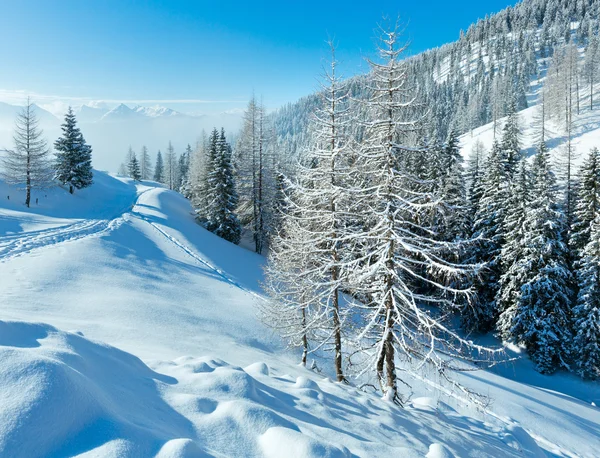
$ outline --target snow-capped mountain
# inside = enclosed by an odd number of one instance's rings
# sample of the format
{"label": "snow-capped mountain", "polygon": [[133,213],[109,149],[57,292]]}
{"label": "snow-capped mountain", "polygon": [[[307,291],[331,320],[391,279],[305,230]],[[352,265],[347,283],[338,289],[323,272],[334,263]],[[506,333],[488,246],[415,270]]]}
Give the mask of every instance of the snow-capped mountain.
{"label": "snow-capped mountain", "polygon": [[107,107],[99,106],[98,107],[85,104],[87,105],[83,105],[77,109],[75,111],[77,118],[80,123],[85,123],[96,122],[100,120],[108,111],[110,111]]}
{"label": "snow-capped mountain", "polygon": [[[93,160],[95,166],[101,169],[116,171],[131,145],[136,151],[144,144],[154,156],[158,150],[165,150],[170,140],[177,151],[183,151],[188,144],[194,145],[203,130],[208,131],[215,127],[223,127],[228,131],[236,131],[241,123],[241,111],[230,114],[185,114],[167,107],[159,105],[149,107],[138,105],[132,106],[122,103],[115,106],[101,101],[97,101],[74,107],[77,120],[88,143],[92,145],[94,152]],[[23,107],[0,102],[0,148],[10,148],[13,142],[12,138],[15,118]],[[61,133],[60,127],[63,121],[63,113],[52,113],[40,107],[34,106],[41,126],[50,147]]]}
{"label": "snow-capped mountain", "polygon": [[160,117],[186,116],[188,116],[184,114],[179,112],[163,106],[156,105],[152,107],[145,107],[138,105],[132,109],[136,112],[145,116],[153,118]]}

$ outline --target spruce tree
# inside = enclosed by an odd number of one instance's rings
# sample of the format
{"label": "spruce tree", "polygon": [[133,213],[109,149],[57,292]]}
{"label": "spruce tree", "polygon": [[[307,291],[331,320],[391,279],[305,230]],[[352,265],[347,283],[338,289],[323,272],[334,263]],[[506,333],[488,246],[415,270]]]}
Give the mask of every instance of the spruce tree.
{"label": "spruce tree", "polygon": [[210,167],[208,176],[209,194],[206,228],[220,237],[238,245],[241,235],[241,227],[235,212],[238,200],[235,188],[231,152],[231,148],[226,141],[224,130],[220,133],[214,129],[209,140],[209,153]]}
{"label": "spruce tree", "polygon": [[593,148],[580,169],[576,203],[574,214],[574,221],[571,234],[570,244],[575,256],[582,256],[583,251],[590,240],[591,227],[592,223],[600,213],[600,153],[598,149]]}
{"label": "spruce tree", "polygon": [[506,163],[505,165],[508,179],[511,179],[515,175],[519,161],[521,158],[521,147],[519,119],[518,113],[516,108],[516,104],[513,99],[509,106],[509,113],[505,124],[503,128],[501,147],[506,157]]}
{"label": "spruce tree", "polygon": [[532,183],[530,171],[527,166],[527,162],[523,159],[520,164],[511,189],[509,198],[506,203],[507,209],[506,217],[503,224],[505,236],[500,256],[502,273],[499,283],[499,288],[496,300],[498,310],[500,314],[497,325],[497,329],[504,340],[510,340],[512,336],[511,331],[521,292],[521,288],[527,281],[527,270],[524,259],[525,243],[525,222],[532,200],[531,189]]}
{"label": "spruce tree", "polygon": [[453,129],[450,133],[446,144],[442,150],[442,176],[440,182],[440,189],[444,203],[443,210],[443,219],[440,225],[436,229],[441,239],[445,241],[454,241],[465,239],[469,231],[468,216],[468,204],[466,194],[466,187],[463,169],[463,160],[461,155],[458,135],[457,131]]}
{"label": "spruce tree", "polygon": [[570,323],[573,279],[568,266],[568,248],[563,236],[567,233],[565,216],[559,207],[554,174],[549,169],[547,149],[542,146],[536,155],[532,167],[532,199],[524,221],[521,262],[526,277],[513,310],[504,312],[511,315],[504,318],[506,330],[515,342],[525,345],[538,370],[543,373],[551,373],[561,366],[567,368],[571,345]]}
{"label": "spruce tree", "polygon": [[591,224],[590,239],[584,250],[577,274],[579,287],[579,292],[574,313],[574,343],[573,352],[576,362],[577,372],[583,377],[589,379],[600,379],[600,213]]}
{"label": "spruce tree", "polygon": [[55,172],[55,178],[64,185],[68,184],[70,193],[73,194],[74,188],[81,189],[90,186],[93,181],[91,158],[92,148],[87,144],[80,130],[77,126],[76,118],[71,107],[69,107],[62,127],[63,135],[55,142],[54,147],[56,151]]}
{"label": "spruce tree", "polygon": [[135,152],[132,151],[131,153],[129,162],[128,167],[128,173],[129,177],[133,179],[135,181],[140,181],[141,179],[141,174],[138,160],[137,159]]}
{"label": "spruce tree", "polygon": [[160,149],[157,154],[156,165],[155,164],[154,175],[154,181],[161,183],[165,182],[164,181],[164,165],[162,155]]}
{"label": "spruce tree", "polygon": [[140,167],[140,171],[142,180],[147,180],[151,179],[152,175],[151,165],[150,160],[150,156],[147,148],[144,144],[141,149],[139,163]]}
{"label": "spruce tree", "polygon": [[508,197],[508,177],[507,156],[496,140],[485,163],[483,177],[481,183],[481,195],[475,216],[473,235],[476,245],[474,249],[473,259],[475,263],[485,264],[485,268],[475,280],[475,286],[477,293],[477,300],[475,305],[464,309],[462,315],[463,324],[466,329],[479,332],[486,332],[492,329],[498,312],[496,302],[500,279],[502,273],[501,264],[501,251],[504,241],[506,210],[506,204]]}

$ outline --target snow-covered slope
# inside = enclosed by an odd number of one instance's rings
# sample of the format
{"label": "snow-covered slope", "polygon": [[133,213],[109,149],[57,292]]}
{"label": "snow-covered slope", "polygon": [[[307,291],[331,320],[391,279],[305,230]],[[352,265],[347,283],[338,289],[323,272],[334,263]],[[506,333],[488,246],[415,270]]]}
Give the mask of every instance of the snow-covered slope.
{"label": "snow-covered slope", "polygon": [[420,383],[412,402],[404,409],[388,404],[376,396],[330,381],[326,376],[296,366],[298,355],[285,349],[276,337],[256,319],[255,306],[261,299],[261,257],[226,242],[203,230],[194,222],[188,200],[151,182],[136,184],[95,171],[95,185],[72,196],[59,187],[40,195],[38,205],[27,211],[18,192],[0,184],[0,191],[11,199],[0,198],[0,406],[0,456],[137,456],[183,457],[202,456],[329,457],[426,456],[430,457],[545,456],[540,446],[554,456],[594,456],[596,439],[600,434],[600,411],[590,403],[600,399],[598,388],[567,376],[549,377],[535,375],[526,359],[495,373],[479,372],[464,377],[469,386],[493,398],[490,413],[481,413]]}

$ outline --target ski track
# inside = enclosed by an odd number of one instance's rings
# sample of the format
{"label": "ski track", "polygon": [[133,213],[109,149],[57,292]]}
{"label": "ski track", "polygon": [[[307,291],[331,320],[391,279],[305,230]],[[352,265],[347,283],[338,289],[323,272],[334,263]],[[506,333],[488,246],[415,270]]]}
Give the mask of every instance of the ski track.
{"label": "ski track", "polygon": [[151,189],[147,189],[136,195],[135,201],[117,213],[117,216],[111,219],[94,219],[80,220],[74,223],[48,229],[44,229],[5,237],[0,241],[0,262],[4,262],[10,259],[50,246],[62,243],[75,241],[90,237],[102,235],[116,229],[127,220],[127,216],[131,215],[137,217],[151,226],[163,237],[181,250],[198,263],[207,267],[216,273],[229,284],[261,300],[266,301],[264,297],[257,293],[248,289],[228,276],[225,272],[202,258],[191,249],[161,228],[142,214],[133,210],[140,201],[140,197]]}
{"label": "ski track", "polygon": [[225,272],[202,258],[191,249],[159,227],[157,224],[150,221],[142,215],[134,212],[134,214],[150,225],[160,234],[170,242],[200,264],[207,267],[216,273],[229,284],[261,300],[266,301],[264,297],[257,293],[248,289],[228,276]]}
{"label": "ski track", "polygon": [[48,229],[44,229],[30,232],[20,235],[15,235],[3,237],[0,242],[0,262],[4,262],[15,257],[43,248],[61,243],[74,241],[94,236],[99,236],[116,229],[126,220],[126,215],[130,212],[137,203],[140,197],[149,190],[145,190],[137,194],[134,202],[121,209],[114,218],[106,219],[84,219],[74,223]]}

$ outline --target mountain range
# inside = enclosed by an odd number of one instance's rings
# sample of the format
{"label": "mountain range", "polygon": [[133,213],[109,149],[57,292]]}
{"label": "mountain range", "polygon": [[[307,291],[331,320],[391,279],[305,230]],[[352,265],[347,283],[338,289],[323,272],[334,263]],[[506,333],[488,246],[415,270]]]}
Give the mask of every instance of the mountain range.
{"label": "mountain range", "polygon": [[[240,127],[243,110],[239,110],[208,114],[185,114],[164,106],[157,105],[149,107],[138,105],[131,107],[123,103],[112,107],[100,101],[74,107],[78,122],[86,141],[93,146],[93,165],[100,170],[116,171],[131,146],[135,151],[139,151],[144,144],[154,156],[159,149],[164,151],[171,141],[177,152],[182,152],[188,144],[194,145],[203,130],[208,131],[214,128],[225,128],[226,132],[236,132]],[[22,107],[0,102],[0,148],[11,148],[12,138],[15,119]],[[39,123],[50,145],[60,136],[62,119],[38,105],[34,104]]]}

